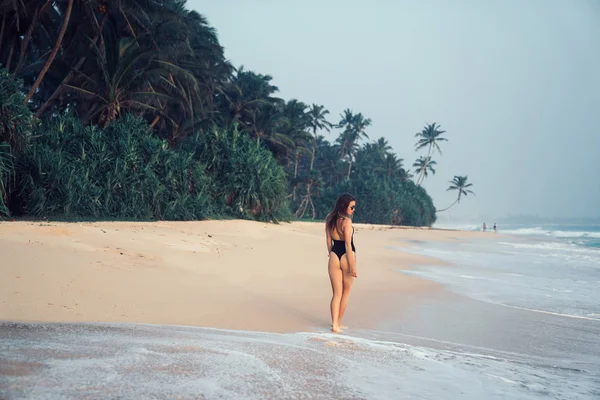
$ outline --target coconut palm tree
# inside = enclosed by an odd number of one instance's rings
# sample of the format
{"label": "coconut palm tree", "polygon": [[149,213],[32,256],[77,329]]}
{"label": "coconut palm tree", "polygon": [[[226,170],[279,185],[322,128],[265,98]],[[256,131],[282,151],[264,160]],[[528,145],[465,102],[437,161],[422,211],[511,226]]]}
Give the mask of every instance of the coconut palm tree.
{"label": "coconut palm tree", "polygon": [[[415,152],[427,147],[428,149],[427,157],[430,159],[433,151],[437,149],[440,155],[442,154],[439,142],[443,141],[447,141],[447,139],[440,136],[446,131],[440,130],[441,126],[435,123],[429,124],[424,127],[422,131],[415,134],[415,137],[419,138],[415,145]],[[422,169],[417,182],[422,182],[425,169]]]}
{"label": "coconut palm tree", "polygon": [[427,176],[430,171],[433,176],[436,172],[434,167],[437,163],[430,158],[432,157],[424,157],[422,156],[413,163],[413,167],[415,168],[415,173],[419,174],[419,179],[417,183],[420,186]]}
{"label": "coconut palm tree", "polygon": [[[190,79],[188,85],[194,85],[194,80],[187,72],[172,64],[158,59],[158,52],[141,48],[131,39],[123,39],[113,46],[104,45],[100,48],[94,46],[97,62],[96,74],[87,75],[79,71],[72,84],[65,85],[66,89],[79,96],[80,100],[77,103],[81,112],[79,114],[85,123],[89,122],[98,123],[106,126],[127,110],[143,114],[147,112],[161,113],[161,101],[185,101],[176,97],[168,86],[174,82],[168,76],[177,70],[183,76]],[[162,113],[165,118],[170,118],[167,114]]]}
{"label": "coconut palm tree", "polygon": [[292,141],[292,146],[293,150],[291,159],[288,155],[288,164],[293,160],[294,166],[292,184],[293,189],[292,194],[292,199],[296,201],[296,190],[299,183],[298,179],[300,161],[301,157],[310,155],[309,143],[311,142],[312,136],[309,130],[310,117],[307,111],[308,105],[295,99],[287,101],[283,108],[283,113],[286,119],[287,123],[284,130],[285,135]]}
{"label": "coconut palm tree", "polygon": [[387,178],[390,179],[401,178],[399,179],[404,180],[406,173],[403,167],[403,159],[397,158],[396,154],[392,153],[387,153],[383,165],[384,170]]}
{"label": "coconut palm tree", "polygon": [[382,158],[391,151],[393,150],[388,141],[383,137],[381,137],[375,142],[373,144],[375,152]]}
{"label": "coconut palm tree", "polygon": [[349,109],[345,109],[343,114],[341,114],[341,120],[336,127],[344,129],[336,141],[340,146],[340,156],[348,161],[347,179],[350,178],[351,169],[355,153],[358,148],[358,141],[362,138],[368,138],[368,134],[364,130],[370,126],[372,122],[370,118],[365,118],[361,113],[355,114]]}
{"label": "coconut palm tree", "polygon": [[314,166],[315,153],[317,146],[317,130],[326,130],[329,132],[333,124],[327,121],[326,117],[330,112],[321,105],[312,104],[311,108],[308,112],[309,123],[309,128],[312,132],[313,137],[310,167],[309,170],[312,171]]}
{"label": "coconut palm tree", "polygon": [[447,210],[455,204],[460,202],[461,196],[467,196],[468,193],[475,195],[473,191],[466,189],[473,186],[471,183],[467,183],[467,176],[454,176],[453,180],[449,182],[451,184],[447,190],[448,191],[452,191],[456,190],[458,192],[458,196],[456,200],[451,205],[444,209],[440,210],[436,210],[436,212],[442,212]]}

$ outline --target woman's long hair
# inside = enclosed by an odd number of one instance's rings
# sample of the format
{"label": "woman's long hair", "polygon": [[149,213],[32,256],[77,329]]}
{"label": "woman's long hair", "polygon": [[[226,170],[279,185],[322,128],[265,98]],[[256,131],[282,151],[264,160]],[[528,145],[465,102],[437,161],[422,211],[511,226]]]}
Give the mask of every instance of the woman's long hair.
{"label": "woman's long hair", "polygon": [[346,212],[349,205],[352,201],[355,201],[355,198],[351,195],[346,193],[339,196],[332,211],[327,215],[326,220],[326,226],[329,232],[333,232],[333,229],[337,227],[337,223],[340,218],[348,217]]}

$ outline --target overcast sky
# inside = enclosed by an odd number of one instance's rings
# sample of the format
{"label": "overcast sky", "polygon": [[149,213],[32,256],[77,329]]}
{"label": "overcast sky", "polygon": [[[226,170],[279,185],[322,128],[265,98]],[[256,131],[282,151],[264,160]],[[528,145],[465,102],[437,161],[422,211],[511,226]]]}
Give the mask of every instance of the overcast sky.
{"label": "overcast sky", "polygon": [[[437,174],[426,181],[425,186],[439,209],[454,201],[455,193],[445,191],[453,175],[468,175],[477,197],[468,196],[452,209],[452,219],[473,217],[491,219],[511,214],[537,214],[541,216],[600,217],[600,0],[374,0],[370,2],[353,0],[305,0],[298,2],[275,0],[188,0],[187,6],[203,14],[217,31],[226,56],[234,65],[272,76],[284,99],[296,98],[303,102],[321,104],[330,110],[332,122],[338,122],[340,113],[347,107],[370,118],[374,121],[368,132],[371,140],[384,136],[408,166],[419,156],[414,150],[415,134],[427,123],[436,122],[442,126],[449,141],[442,143],[443,156],[436,154]],[[332,142],[336,132],[325,136]]]}

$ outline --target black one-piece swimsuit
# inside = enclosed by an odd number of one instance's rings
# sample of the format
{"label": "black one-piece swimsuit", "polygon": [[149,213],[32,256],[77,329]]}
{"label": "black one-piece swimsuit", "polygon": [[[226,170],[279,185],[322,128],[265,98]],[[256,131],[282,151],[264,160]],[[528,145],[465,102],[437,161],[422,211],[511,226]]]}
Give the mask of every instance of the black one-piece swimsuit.
{"label": "black one-piece swimsuit", "polygon": [[[336,240],[332,238],[333,242],[333,245],[331,249],[338,257],[341,261],[341,257],[346,253],[345,241],[343,240]],[[352,237],[351,241],[351,245],[353,252],[356,252],[355,246],[353,241],[354,231],[354,227],[353,229]]]}

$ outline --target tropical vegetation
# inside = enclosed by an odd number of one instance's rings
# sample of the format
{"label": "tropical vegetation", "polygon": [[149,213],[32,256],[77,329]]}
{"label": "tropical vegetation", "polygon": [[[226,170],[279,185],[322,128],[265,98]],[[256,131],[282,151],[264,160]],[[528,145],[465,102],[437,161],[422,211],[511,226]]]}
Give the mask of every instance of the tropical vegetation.
{"label": "tropical vegetation", "polygon": [[[0,0],[0,217],[14,216],[60,218],[179,220],[231,217],[283,222],[294,218],[323,219],[340,193],[350,191],[364,207],[356,216],[356,221],[389,224],[430,225],[436,220],[435,206],[421,183],[435,171],[432,157],[445,133],[436,123],[428,125],[418,135],[417,150],[427,149],[427,155],[414,163],[414,177],[383,136],[370,141],[371,118],[347,108],[336,119],[323,105],[276,97],[279,91],[271,76],[233,66],[225,56],[214,29],[203,15],[187,9],[184,0],[122,0],[115,2],[104,0]],[[458,197],[471,193],[463,181]],[[323,135],[330,131],[338,137],[329,142]]]}

